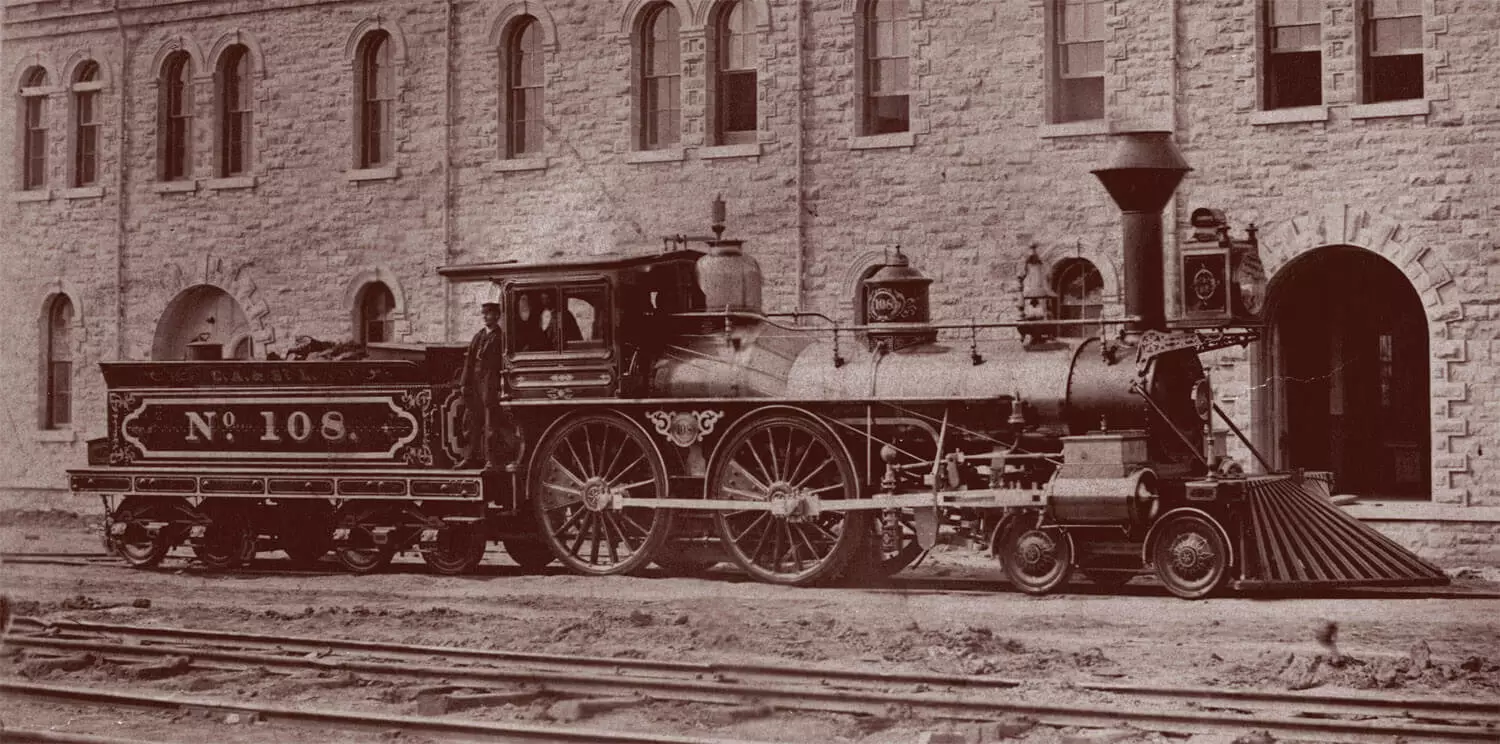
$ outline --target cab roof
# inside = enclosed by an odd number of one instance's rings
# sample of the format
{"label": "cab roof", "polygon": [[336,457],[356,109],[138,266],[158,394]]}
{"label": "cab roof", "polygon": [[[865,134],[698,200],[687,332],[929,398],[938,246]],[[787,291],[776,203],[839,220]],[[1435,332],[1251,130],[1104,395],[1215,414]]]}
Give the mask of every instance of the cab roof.
{"label": "cab roof", "polygon": [[438,274],[456,282],[492,281],[497,283],[509,279],[542,277],[550,274],[563,275],[576,275],[582,273],[615,273],[638,270],[648,270],[653,266],[682,262],[694,262],[703,255],[700,251],[683,249],[659,253],[634,255],[612,254],[584,257],[578,259],[523,263],[513,261],[447,266],[438,268]]}

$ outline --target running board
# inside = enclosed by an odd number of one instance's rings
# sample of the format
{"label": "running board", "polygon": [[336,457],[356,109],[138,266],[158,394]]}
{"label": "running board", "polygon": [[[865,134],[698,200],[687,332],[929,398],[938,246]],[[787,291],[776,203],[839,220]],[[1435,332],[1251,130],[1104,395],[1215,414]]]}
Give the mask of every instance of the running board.
{"label": "running board", "polygon": [[1340,587],[1446,585],[1450,582],[1443,571],[1338,507],[1330,500],[1327,478],[1283,475],[1252,478],[1247,484],[1241,534],[1241,578],[1235,582],[1236,588],[1336,588]]}

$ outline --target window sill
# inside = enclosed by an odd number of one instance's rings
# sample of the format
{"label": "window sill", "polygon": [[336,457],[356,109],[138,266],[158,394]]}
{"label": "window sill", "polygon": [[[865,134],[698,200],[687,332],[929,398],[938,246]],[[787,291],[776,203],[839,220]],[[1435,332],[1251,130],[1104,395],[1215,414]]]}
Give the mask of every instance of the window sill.
{"label": "window sill", "polygon": [[1109,133],[1109,126],[1107,120],[1103,118],[1080,121],[1044,124],[1039,127],[1039,136],[1043,139],[1083,136],[1089,136],[1104,135]]}
{"label": "window sill", "polygon": [[34,431],[33,440],[37,442],[52,443],[69,443],[77,441],[78,438],[76,430],[69,428],[60,428],[58,429],[42,429]]}
{"label": "window sill", "polygon": [[915,146],[915,133],[910,131],[883,134],[856,136],[851,138],[849,146],[851,150],[866,150],[896,148],[909,148]]}
{"label": "window sill", "polygon": [[86,199],[103,198],[105,191],[103,186],[83,186],[66,189],[62,191],[62,198],[71,200],[80,199]]}
{"label": "window sill", "polygon": [[761,147],[759,143],[752,142],[743,144],[724,145],[703,147],[698,150],[698,157],[706,160],[736,158],[757,157],[761,156]]}
{"label": "window sill", "polygon": [[1250,124],[1258,126],[1299,123],[1324,122],[1329,121],[1328,108],[1322,105],[1268,110],[1251,112]]}
{"label": "window sill", "polygon": [[511,172],[544,171],[549,167],[549,158],[542,156],[528,156],[503,159],[490,162],[490,170],[497,172]]}
{"label": "window sill", "polygon": [[660,163],[671,162],[682,162],[685,158],[685,151],[682,147],[657,150],[639,150],[628,153],[626,157],[626,162],[632,164]]}
{"label": "window sill", "polygon": [[150,191],[157,193],[176,193],[195,192],[198,187],[197,181],[192,179],[187,180],[154,182],[150,186]]}
{"label": "window sill", "polygon": [[1391,117],[1414,116],[1426,116],[1430,114],[1430,102],[1426,99],[1412,99],[1406,100],[1354,105],[1350,106],[1348,110],[1351,119],[1369,119]]}
{"label": "window sill", "polygon": [[395,166],[386,167],[357,169],[346,172],[347,181],[358,182],[384,180],[393,180],[399,177],[399,169]]}
{"label": "window sill", "polygon": [[1463,506],[1447,504],[1438,504],[1422,501],[1370,501],[1357,503],[1343,508],[1345,512],[1364,521],[1445,521],[1468,522],[1500,522],[1500,506]]}
{"label": "window sill", "polygon": [[258,184],[258,177],[253,176],[238,176],[209,179],[205,181],[204,187],[209,190],[252,189]]}
{"label": "window sill", "polygon": [[52,193],[51,189],[33,189],[20,191],[14,193],[14,201],[19,202],[43,202],[52,200]]}

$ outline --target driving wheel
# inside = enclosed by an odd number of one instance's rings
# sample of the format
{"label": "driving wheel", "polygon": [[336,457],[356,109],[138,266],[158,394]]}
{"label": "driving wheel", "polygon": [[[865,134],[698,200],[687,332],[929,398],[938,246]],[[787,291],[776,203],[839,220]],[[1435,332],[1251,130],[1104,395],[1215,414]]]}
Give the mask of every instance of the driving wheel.
{"label": "driving wheel", "polygon": [[531,467],[530,496],[540,533],[557,559],[576,572],[592,575],[628,574],[647,566],[671,529],[671,511],[664,509],[636,507],[615,508],[616,498],[648,499],[665,497],[668,486],[665,463],[644,429],[620,414],[611,412],[576,415],[553,426],[537,447]]}
{"label": "driving wheel", "polygon": [[801,586],[834,580],[842,574],[862,544],[864,533],[870,530],[867,512],[829,509],[838,501],[858,498],[857,478],[845,449],[827,427],[803,415],[777,413],[738,427],[715,451],[707,476],[709,498],[753,502],[771,507],[714,513],[715,527],[730,558],[754,578],[769,583]]}

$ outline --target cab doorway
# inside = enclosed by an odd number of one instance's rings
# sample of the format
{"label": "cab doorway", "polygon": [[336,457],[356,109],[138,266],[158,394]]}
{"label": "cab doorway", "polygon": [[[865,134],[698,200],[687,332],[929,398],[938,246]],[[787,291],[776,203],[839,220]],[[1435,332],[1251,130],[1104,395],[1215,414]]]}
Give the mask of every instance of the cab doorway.
{"label": "cab doorway", "polygon": [[1385,258],[1355,246],[1325,246],[1294,259],[1277,273],[1268,295],[1267,330],[1261,353],[1260,421],[1270,422],[1268,449],[1279,467],[1333,471],[1336,491],[1371,498],[1428,498],[1430,494],[1430,447],[1427,322],[1421,299],[1405,275]]}

